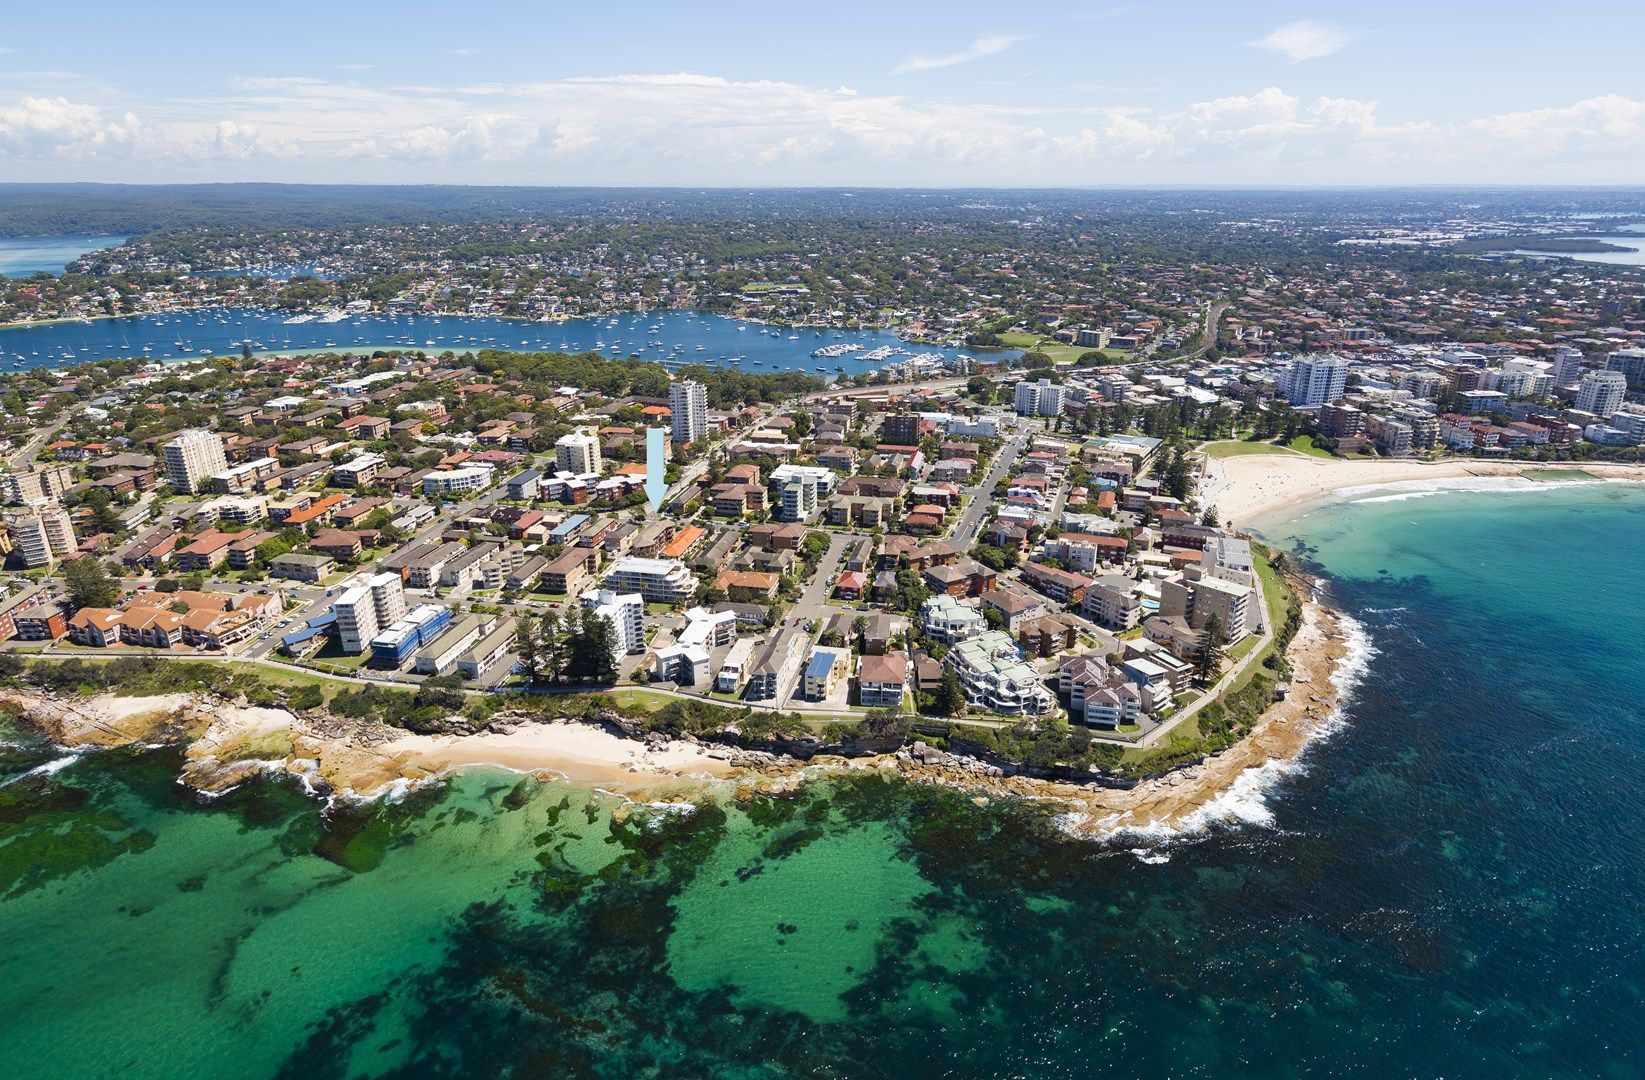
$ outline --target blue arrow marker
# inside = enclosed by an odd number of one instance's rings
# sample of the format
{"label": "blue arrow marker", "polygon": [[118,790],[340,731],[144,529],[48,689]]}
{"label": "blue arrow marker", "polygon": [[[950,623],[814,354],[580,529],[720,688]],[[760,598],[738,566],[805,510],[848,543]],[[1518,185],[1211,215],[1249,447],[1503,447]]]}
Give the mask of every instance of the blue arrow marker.
{"label": "blue arrow marker", "polygon": [[646,475],[645,490],[652,514],[656,513],[663,502],[667,489],[665,474],[666,467],[664,447],[665,429],[655,427],[647,428],[646,455]]}

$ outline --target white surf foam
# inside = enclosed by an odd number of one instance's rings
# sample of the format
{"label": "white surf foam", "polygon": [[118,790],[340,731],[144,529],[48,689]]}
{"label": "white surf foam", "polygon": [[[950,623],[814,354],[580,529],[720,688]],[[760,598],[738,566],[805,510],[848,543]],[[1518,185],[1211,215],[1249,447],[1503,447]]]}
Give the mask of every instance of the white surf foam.
{"label": "white surf foam", "polygon": [[1521,493],[1615,484],[1634,484],[1640,482],[1631,478],[1597,476],[1585,479],[1561,479],[1539,480],[1517,475],[1499,476],[1465,476],[1394,481],[1341,488],[1334,493],[1337,497],[1357,503],[1369,504],[1410,500],[1451,493],[1477,493],[1500,492]]}
{"label": "white surf foam", "polygon": [[[1348,615],[1338,615],[1344,635],[1344,654],[1332,670],[1331,682],[1338,698],[1335,708],[1315,730],[1296,758],[1269,761],[1244,770],[1226,790],[1189,814],[1177,825],[1155,823],[1143,826],[1125,826],[1108,830],[1097,829],[1099,839],[1138,844],[1131,852],[1141,850],[1157,852],[1160,847],[1202,834],[1215,825],[1268,828],[1275,827],[1276,818],[1268,798],[1284,779],[1307,772],[1306,755],[1311,748],[1346,727],[1348,711],[1353,703],[1353,692],[1364,679],[1377,652],[1366,626]],[[1058,820],[1066,831],[1078,834],[1089,824],[1089,816],[1069,814]]]}
{"label": "white surf foam", "polygon": [[9,783],[30,777],[43,776],[51,776],[79,760],[82,755],[83,751],[67,751],[60,756],[28,770],[5,782]]}

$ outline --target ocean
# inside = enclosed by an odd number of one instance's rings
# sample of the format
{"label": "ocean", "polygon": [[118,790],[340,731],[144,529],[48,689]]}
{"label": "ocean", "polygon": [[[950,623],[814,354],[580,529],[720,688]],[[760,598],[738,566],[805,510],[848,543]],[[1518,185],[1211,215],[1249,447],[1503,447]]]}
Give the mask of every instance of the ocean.
{"label": "ocean", "polygon": [[1079,842],[1056,831],[1051,809],[862,774],[808,784],[789,795],[635,807],[574,787],[478,769],[394,801],[340,807],[329,815],[293,784],[261,780],[203,802],[175,784],[179,751],[154,747],[68,756],[14,732],[0,765],[0,1057],[14,1076],[528,1076],[899,1077],[1275,1076],[1636,1077],[1645,1069],[1645,860],[1642,739],[1645,488],[1629,485],[1502,482],[1485,491],[1377,490],[1259,522],[1266,537],[1329,576],[1328,596],[1364,628],[1363,669],[1337,728],[1295,763],[1250,774],[1193,833]]}

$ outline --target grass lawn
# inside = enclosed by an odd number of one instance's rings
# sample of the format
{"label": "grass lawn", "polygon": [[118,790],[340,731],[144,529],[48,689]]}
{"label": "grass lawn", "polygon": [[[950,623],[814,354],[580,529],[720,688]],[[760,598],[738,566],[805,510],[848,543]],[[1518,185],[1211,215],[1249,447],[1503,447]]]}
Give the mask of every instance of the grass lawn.
{"label": "grass lawn", "polygon": [[329,641],[319,652],[300,662],[303,666],[335,674],[352,675],[367,663],[371,656],[370,651],[357,654],[349,654],[342,651],[338,642],[334,639]]}
{"label": "grass lawn", "polygon": [[1107,362],[1117,362],[1127,359],[1127,354],[1113,349],[1095,350],[1089,347],[1070,345],[1052,339],[1021,332],[1007,332],[1000,335],[1002,343],[1007,347],[1046,353],[1055,364],[1071,364],[1088,352],[1101,351]]}
{"label": "grass lawn", "polygon": [[1288,454],[1293,452],[1290,448],[1270,442],[1238,440],[1224,440],[1205,444],[1199,449],[1210,458],[1224,458],[1242,456],[1272,454]]}
{"label": "grass lawn", "polygon": [[626,687],[603,692],[601,696],[608,696],[614,699],[619,710],[637,710],[652,714],[659,711],[675,699],[670,696],[647,690]]}
{"label": "grass lawn", "polygon": [[1335,456],[1328,450],[1315,446],[1312,436],[1306,435],[1299,435],[1291,441],[1290,448],[1299,452],[1326,459],[1330,459]]}

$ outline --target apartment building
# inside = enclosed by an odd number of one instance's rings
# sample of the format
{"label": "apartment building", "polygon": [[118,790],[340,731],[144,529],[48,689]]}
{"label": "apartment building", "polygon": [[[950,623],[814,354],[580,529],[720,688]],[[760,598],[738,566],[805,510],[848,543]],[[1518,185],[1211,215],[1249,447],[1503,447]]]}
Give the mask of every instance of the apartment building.
{"label": "apartment building", "polygon": [[163,446],[162,454],[168,480],[174,490],[181,493],[192,494],[203,492],[210,478],[229,471],[222,438],[213,432],[197,429],[183,431]]}
{"label": "apartment building", "polygon": [[607,618],[615,628],[615,640],[613,648],[613,660],[618,663],[625,656],[644,652],[646,648],[643,623],[644,599],[640,593],[619,593],[610,589],[587,590],[580,596],[579,601],[586,614]]}
{"label": "apartment building", "polygon": [[69,466],[43,464],[12,472],[0,474],[0,500],[9,505],[24,505],[60,499],[73,483],[73,472]]}
{"label": "apartment building", "polygon": [[40,504],[8,515],[7,520],[15,546],[25,566],[31,568],[51,565],[60,559],[73,554],[77,549],[77,540],[72,522],[66,510],[56,504]]}
{"label": "apartment building", "polygon": [[671,434],[672,442],[677,445],[700,442],[708,435],[707,401],[706,388],[701,384],[691,380],[679,380],[670,385]]}
{"label": "apartment building", "polygon": [[333,606],[340,646],[343,652],[355,655],[365,652],[371,640],[383,628],[390,626],[404,617],[407,607],[401,579],[397,574],[386,572],[374,575],[346,588]]}
{"label": "apartment building", "polygon": [[1042,715],[1054,709],[1055,699],[1041,683],[1039,673],[1021,658],[1017,644],[1006,632],[987,631],[977,637],[955,645],[943,661],[958,677],[968,702],[987,711],[1009,715]]}
{"label": "apartment building", "polygon": [[615,561],[602,580],[605,587],[619,593],[638,592],[648,602],[676,603],[689,599],[695,592],[696,580],[687,567],[679,560],[626,556]]}
{"label": "apartment building", "polygon": [[1289,367],[1282,377],[1283,391],[1287,401],[1299,408],[1316,408],[1340,399],[1345,391],[1349,364],[1345,357],[1334,354],[1308,354],[1292,358]]}
{"label": "apartment building", "polygon": [[926,600],[921,610],[921,624],[925,633],[937,641],[950,645],[977,637],[988,630],[987,619],[977,607],[945,593],[933,596]]}
{"label": "apartment building", "polygon": [[555,444],[556,464],[558,469],[576,475],[599,474],[602,470],[602,457],[600,443],[595,435],[580,428],[558,439]]}
{"label": "apartment building", "polygon": [[909,667],[909,657],[905,651],[897,650],[880,655],[865,655],[860,658],[857,675],[859,704],[868,708],[900,708],[905,694]]}

